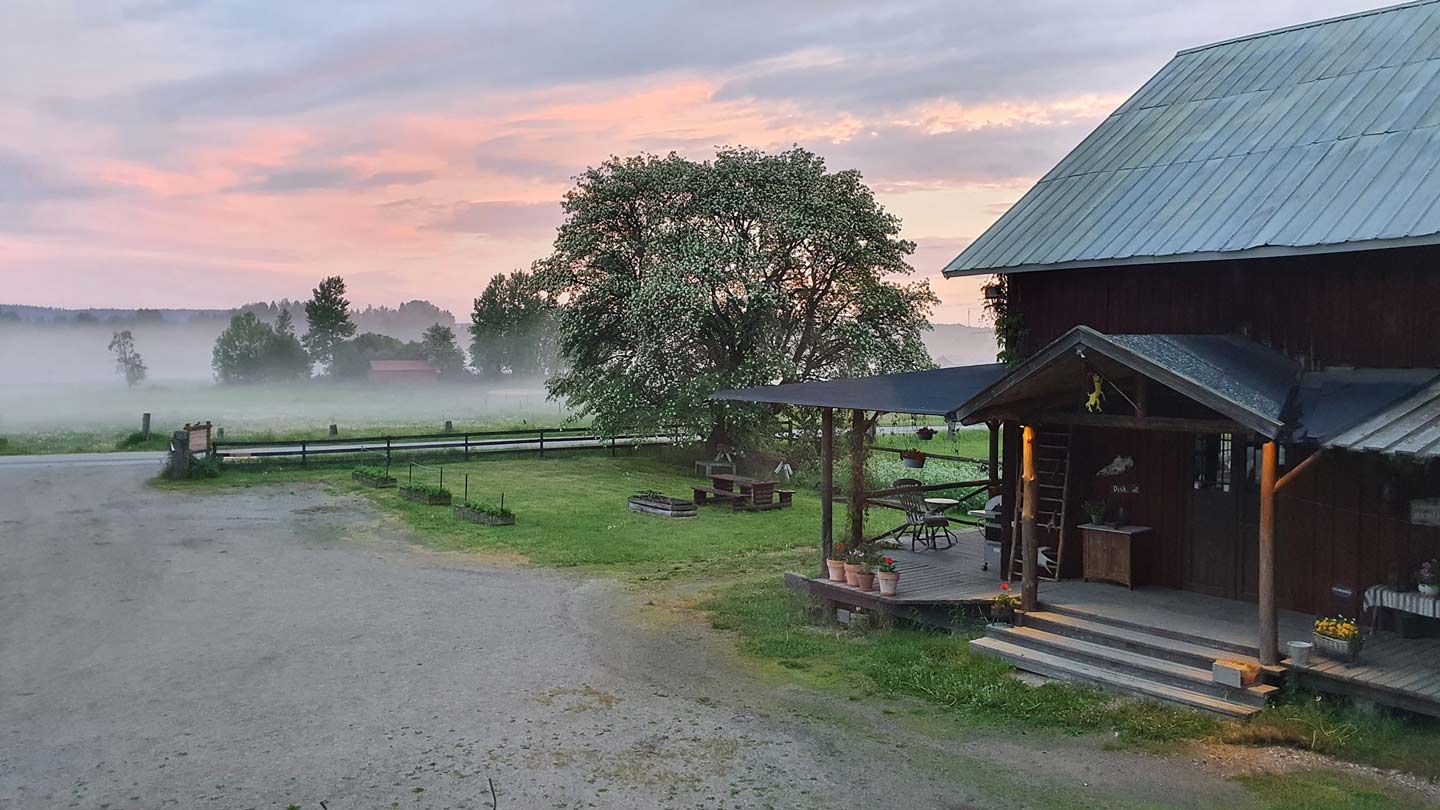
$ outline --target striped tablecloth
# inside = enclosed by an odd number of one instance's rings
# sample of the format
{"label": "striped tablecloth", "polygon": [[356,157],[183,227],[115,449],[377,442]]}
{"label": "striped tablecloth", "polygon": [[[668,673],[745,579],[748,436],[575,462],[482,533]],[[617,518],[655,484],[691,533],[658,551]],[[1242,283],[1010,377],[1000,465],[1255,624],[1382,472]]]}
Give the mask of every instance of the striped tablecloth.
{"label": "striped tablecloth", "polygon": [[1368,610],[1375,607],[1382,607],[1434,618],[1440,618],[1440,597],[1423,595],[1417,591],[1401,591],[1389,586],[1378,585],[1367,588],[1363,600],[1364,609]]}

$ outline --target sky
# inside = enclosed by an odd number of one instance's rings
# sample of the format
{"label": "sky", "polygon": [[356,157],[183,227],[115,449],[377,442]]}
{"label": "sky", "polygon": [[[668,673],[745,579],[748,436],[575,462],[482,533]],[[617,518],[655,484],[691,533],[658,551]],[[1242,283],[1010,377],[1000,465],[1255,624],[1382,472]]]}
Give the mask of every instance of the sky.
{"label": "sky", "polygon": [[723,144],[775,150],[797,144],[821,154],[832,169],[858,169],[918,247],[911,263],[943,299],[934,321],[979,323],[978,279],[943,280],[940,269],[1180,48],[1376,6],[1338,0],[1017,0],[1005,3],[940,0],[789,0],[778,2],[379,0],[7,0],[0,9],[0,302],[75,307],[232,307],[249,301],[305,297],[321,276],[342,274],[358,306],[426,298],[464,318],[487,279],[547,255],[572,176],[612,155],[676,152],[702,160]]}

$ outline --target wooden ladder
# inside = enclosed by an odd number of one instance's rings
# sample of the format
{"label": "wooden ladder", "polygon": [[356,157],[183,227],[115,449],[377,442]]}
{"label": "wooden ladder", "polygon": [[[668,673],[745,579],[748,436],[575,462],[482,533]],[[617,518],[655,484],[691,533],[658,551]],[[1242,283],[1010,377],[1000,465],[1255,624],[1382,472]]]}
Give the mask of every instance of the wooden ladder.
{"label": "wooden ladder", "polygon": [[[1063,568],[1065,544],[1069,526],[1068,507],[1071,481],[1070,468],[1072,429],[1066,428],[1061,430],[1036,430],[1035,455],[1038,496],[1036,523],[1040,530],[1039,543],[1041,547],[1049,546],[1053,552],[1054,575],[1047,575],[1045,565],[1040,566],[1040,579],[1057,581]],[[1023,482],[1018,482],[1015,536],[1018,550],[1020,536],[1019,517],[1023,509]],[[1012,553],[1010,579],[1021,578],[1023,571],[1023,553]],[[1046,531],[1054,534],[1054,544],[1047,543]]]}

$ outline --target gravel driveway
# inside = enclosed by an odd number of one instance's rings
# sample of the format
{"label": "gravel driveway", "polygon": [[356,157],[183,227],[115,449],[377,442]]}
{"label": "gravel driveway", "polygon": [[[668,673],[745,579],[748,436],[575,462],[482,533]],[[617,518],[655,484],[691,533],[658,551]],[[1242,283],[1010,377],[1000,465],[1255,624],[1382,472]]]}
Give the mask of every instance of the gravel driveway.
{"label": "gravel driveway", "polygon": [[975,737],[924,709],[891,716],[752,673],[734,657],[729,641],[690,619],[666,616],[612,583],[530,568],[503,568],[420,548],[364,499],[312,489],[267,486],[199,496],[147,488],[151,465],[8,465],[0,470],[0,808],[255,808],[491,807],[491,779],[500,808],[1123,807],[1249,805],[1240,788],[1191,764],[1104,751],[1094,740]]}

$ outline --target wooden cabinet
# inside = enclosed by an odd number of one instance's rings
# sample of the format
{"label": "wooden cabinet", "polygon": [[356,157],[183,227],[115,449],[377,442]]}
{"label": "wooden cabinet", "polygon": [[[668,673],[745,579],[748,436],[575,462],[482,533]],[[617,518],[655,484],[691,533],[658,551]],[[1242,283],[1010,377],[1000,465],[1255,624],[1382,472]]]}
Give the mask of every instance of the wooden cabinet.
{"label": "wooden cabinet", "polygon": [[1133,589],[1135,582],[1135,572],[1139,570],[1138,560],[1143,557],[1144,541],[1143,535],[1151,531],[1150,527],[1130,525],[1114,527],[1088,523],[1079,525],[1083,540],[1083,577],[1085,581],[1110,581]]}

